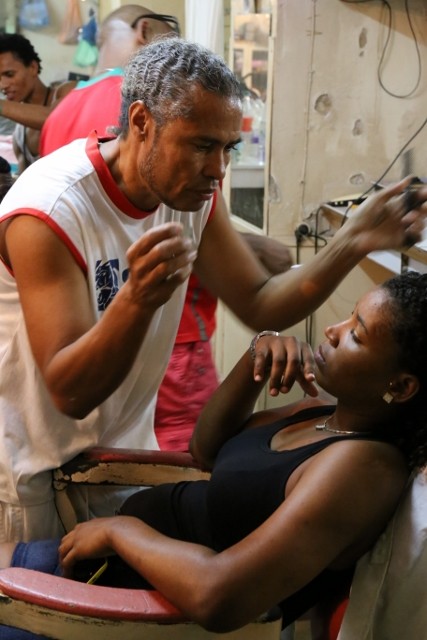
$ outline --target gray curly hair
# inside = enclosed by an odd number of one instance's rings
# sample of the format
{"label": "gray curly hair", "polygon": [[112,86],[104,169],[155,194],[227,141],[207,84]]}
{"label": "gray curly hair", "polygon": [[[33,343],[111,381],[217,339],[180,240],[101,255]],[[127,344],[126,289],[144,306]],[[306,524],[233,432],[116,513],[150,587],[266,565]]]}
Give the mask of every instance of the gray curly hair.
{"label": "gray curly hair", "polygon": [[121,90],[122,94],[121,111],[119,121],[120,132],[126,136],[129,127],[128,112],[131,104],[139,100],[146,105],[158,126],[164,124],[167,120],[190,117],[194,104],[191,91],[197,83],[207,90],[240,103],[242,96],[239,82],[222,58],[201,45],[175,37],[165,36],[156,39],[151,43],[139,50],[131,59],[126,68]]}

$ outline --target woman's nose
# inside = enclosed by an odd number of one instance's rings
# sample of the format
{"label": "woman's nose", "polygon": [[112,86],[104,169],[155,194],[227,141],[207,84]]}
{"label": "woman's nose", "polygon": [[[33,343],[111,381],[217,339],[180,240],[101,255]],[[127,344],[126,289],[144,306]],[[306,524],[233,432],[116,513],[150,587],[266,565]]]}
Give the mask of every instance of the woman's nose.
{"label": "woman's nose", "polygon": [[332,346],[337,346],[339,342],[339,325],[330,325],[325,328],[325,335],[328,340]]}

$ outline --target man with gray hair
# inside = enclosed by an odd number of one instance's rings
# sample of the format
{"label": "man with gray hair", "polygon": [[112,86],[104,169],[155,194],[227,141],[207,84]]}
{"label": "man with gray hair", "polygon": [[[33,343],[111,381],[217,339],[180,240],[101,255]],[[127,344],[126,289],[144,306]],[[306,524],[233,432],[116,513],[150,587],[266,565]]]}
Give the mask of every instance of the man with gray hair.
{"label": "man with gray hair", "polygon": [[[78,84],[48,117],[42,128],[40,144],[41,154],[43,156],[76,139],[86,137],[94,128],[100,137],[111,136],[118,131],[121,97],[121,86],[124,66],[132,54],[158,36],[179,33],[178,19],[170,15],[156,14],[138,5],[124,5],[107,16],[101,25],[98,38],[100,50],[98,64],[92,79]],[[187,450],[191,435],[201,410],[219,383],[210,341],[216,326],[216,298],[209,294],[193,273],[189,280],[183,312],[169,364],[158,392],[155,419],[155,432],[160,449]],[[272,275],[288,269],[292,263],[291,253],[285,245],[267,236],[247,233],[243,236]]]}
{"label": "man with gray hair", "polygon": [[[117,138],[102,142],[94,133],[57,150],[28,168],[6,195],[0,207],[0,310],[3,320],[0,332],[0,493],[1,509],[0,540],[26,540],[59,536],[63,533],[54,506],[50,471],[83,450],[96,445],[131,448],[156,448],[153,423],[156,394],[171,352],[182,311],[189,276],[192,269],[211,293],[221,298],[241,320],[256,331],[288,328],[315,310],[359,260],[373,250],[401,247],[420,238],[424,224],[422,208],[407,212],[403,193],[409,179],[372,196],[311,261],[295,270],[270,277],[231,224],[219,186],[224,177],[232,149],[239,139],[242,112],[239,83],[221,58],[198,45],[170,37],[141,48],[127,67],[122,89],[123,99],[120,121],[122,132]],[[287,390],[297,378],[305,391],[316,395],[311,356],[307,349],[290,354],[285,377],[275,381],[272,396]],[[111,488],[100,497],[93,487],[82,502],[79,519],[113,514],[123,495],[114,500]],[[267,364],[262,356],[254,361],[254,380],[263,378]],[[420,202],[427,198],[427,189],[419,192]]]}

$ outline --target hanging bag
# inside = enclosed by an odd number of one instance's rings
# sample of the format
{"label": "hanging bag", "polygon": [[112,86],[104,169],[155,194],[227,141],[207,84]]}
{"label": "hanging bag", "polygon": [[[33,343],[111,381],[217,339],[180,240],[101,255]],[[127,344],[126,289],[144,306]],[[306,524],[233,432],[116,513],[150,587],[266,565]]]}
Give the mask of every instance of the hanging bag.
{"label": "hanging bag", "polygon": [[98,49],[96,44],[97,24],[94,11],[91,9],[89,12],[89,20],[83,27],[81,31],[81,38],[77,47],[73,62],[75,65],[83,67],[93,66],[97,63],[98,57]]}
{"label": "hanging bag", "polygon": [[35,30],[40,29],[50,24],[50,18],[47,6],[45,0],[21,0],[18,21],[21,29]]}

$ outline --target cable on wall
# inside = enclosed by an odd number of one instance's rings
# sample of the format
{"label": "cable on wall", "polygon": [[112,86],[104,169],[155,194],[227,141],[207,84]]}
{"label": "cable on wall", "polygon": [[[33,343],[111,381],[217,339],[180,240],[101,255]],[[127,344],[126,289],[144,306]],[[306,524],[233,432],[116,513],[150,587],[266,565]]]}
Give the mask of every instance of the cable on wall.
{"label": "cable on wall", "polygon": [[[301,264],[300,255],[300,250],[302,242],[307,238],[311,238],[314,239],[314,243],[315,255],[319,250],[319,240],[323,244],[320,246],[325,246],[328,240],[319,234],[318,223],[318,214],[320,207],[315,213],[315,224],[314,228],[307,222],[300,223],[295,230],[296,248],[296,264]],[[312,346],[314,314],[311,314],[305,318],[305,341]]]}
{"label": "cable on wall", "polygon": [[421,125],[415,132],[407,141],[399,151],[394,158],[381,175],[378,179],[373,182],[369,188],[358,197],[357,201],[350,203],[345,212],[342,219],[341,226],[343,225],[352,206],[364,198],[373,190],[377,188],[381,188],[381,182],[402,154],[427,124],[427,117]]}
{"label": "cable on wall", "polygon": [[[319,218],[322,206],[319,206],[309,217],[314,217],[315,223],[314,230],[308,222],[301,222],[295,230],[296,246],[296,263],[300,264],[300,248],[304,239],[312,237],[315,241],[314,248],[316,254],[319,250],[319,240],[324,247],[327,243],[327,239],[320,234],[319,229]],[[427,124],[427,117],[420,126],[401,148],[392,161],[386,168],[378,179],[360,196],[349,204],[344,213],[341,223],[341,227],[346,220],[349,212],[352,206],[362,201],[372,190],[381,188],[381,182],[401,155]],[[314,314],[310,314],[306,319],[305,324],[305,334],[306,342],[312,346]],[[361,2],[370,0],[358,0]]]}
{"label": "cable on wall", "polygon": [[418,65],[417,79],[414,86],[411,90],[404,94],[395,93],[386,87],[383,81],[382,74],[385,57],[391,37],[392,27],[392,8],[387,0],[381,0],[388,11],[388,32],[381,56],[379,61],[377,73],[379,83],[382,89],[390,96],[400,99],[404,99],[413,95],[418,88],[421,80],[421,73],[422,69],[421,58],[418,41],[415,32],[411,18],[409,8],[409,0],[405,0],[405,10],[408,22],[412,35],[417,57]]}
{"label": "cable on wall", "polygon": [[[312,7],[312,23],[310,49],[310,68],[307,87],[306,105],[311,105],[311,100],[313,87],[314,67],[314,62],[315,44],[317,20],[316,4],[317,0],[313,0]],[[302,187],[301,202],[304,202],[306,181],[308,150],[308,143],[310,127],[310,110],[307,108],[305,118],[305,126],[303,152],[303,165],[301,173],[301,181]]]}
{"label": "cable on wall", "polygon": [[[396,93],[387,88],[383,80],[383,70],[385,62],[385,57],[390,44],[392,31],[393,15],[391,6],[387,0],[381,0],[388,13],[388,29],[385,43],[382,51],[380,57],[377,70],[377,76],[380,87],[390,96],[400,99],[404,99],[408,98],[414,94],[420,85],[422,74],[422,64],[419,46],[412,20],[409,8],[409,0],[405,0],[405,11],[408,23],[412,36],[417,58],[417,64],[418,68],[416,81],[412,89],[406,93]],[[342,2],[350,4],[360,4],[375,1],[373,0],[341,0]]]}
{"label": "cable on wall", "polygon": [[[386,54],[389,48],[391,40],[393,17],[392,8],[387,0],[381,0],[388,13],[388,30],[384,46],[379,59],[377,70],[377,76],[380,87],[390,96],[400,99],[406,99],[413,95],[420,85],[422,73],[422,64],[419,46],[409,9],[409,0],[405,0],[405,10],[417,57],[418,67],[417,77],[414,87],[405,94],[394,93],[385,86],[382,75]],[[300,264],[300,246],[305,238],[313,238],[315,242],[314,249],[317,254],[320,240],[323,246],[327,244],[327,240],[319,232],[319,215],[321,210],[321,206],[311,214],[315,220],[315,226],[313,230],[308,223],[303,222],[295,229],[296,247],[296,262]],[[381,188],[381,182],[402,154],[427,124],[427,117],[421,125],[402,147],[378,179],[373,182],[371,186],[348,206],[343,216],[341,225],[344,223],[352,206],[362,201],[372,190]],[[313,323],[314,317],[311,315],[306,318],[305,327],[306,341],[312,345]],[[315,2],[314,0],[312,16],[313,20],[312,45],[311,57],[313,63],[314,53],[314,26],[317,18]],[[349,4],[361,4],[375,1],[373,0],[340,0]],[[312,88],[312,77],[310,77],[308,93],[310,97]],[[305,167],[303,173],[303,185],[305,185]]]}

